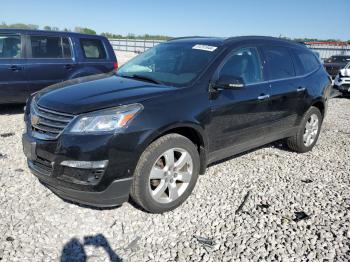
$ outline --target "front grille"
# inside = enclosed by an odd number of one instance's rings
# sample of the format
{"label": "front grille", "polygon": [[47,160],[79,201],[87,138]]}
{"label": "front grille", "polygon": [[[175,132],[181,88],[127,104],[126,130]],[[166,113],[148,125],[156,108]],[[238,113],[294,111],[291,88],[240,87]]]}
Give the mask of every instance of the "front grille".
{"label": "front grille", "polygon": [[58,139],[57,138],[73,119],[74,115],[58,112],[50,110],[40,107],[33,101],[31,106],[30,119],[33,136],[41,139],[48,140]]}

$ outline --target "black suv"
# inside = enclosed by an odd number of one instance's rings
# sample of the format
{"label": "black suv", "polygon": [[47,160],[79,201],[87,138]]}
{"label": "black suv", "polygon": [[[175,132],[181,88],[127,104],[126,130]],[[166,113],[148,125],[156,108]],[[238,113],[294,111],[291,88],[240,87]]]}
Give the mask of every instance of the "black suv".
{"label": "black suv", "polygon": [[175,39],[159,45],[138,56],[120,68],[118,72],[78,79],[54,85],[38,93],[28,101],[25,113],[27,131],[23,136],[23,145],[30,169],[47,187],[63,198],[94,206],[115,206],[127,201],[129,196],[147,211],[156,213],[168,211],[180,205],[190,195],[199,175],[205,173],[207,165],[244,151],[281,139],[286,139],[289,148],[301,153],[311,150],[317,141],[326,111],[331,89],[331,81],[315,54],[303,45],[284,40],[267,37],[204,38],[196,37]]}
{"label": "black suv", "polygon": [[113,70],[117,68],[117,61],[112,47],[107,38],[101,36],[64,32],[33,30],[7,29],[0,29],[0,104],[11,103],[23,103],[33,93],[50,85],[66,80],[94,74],[105,73]]}

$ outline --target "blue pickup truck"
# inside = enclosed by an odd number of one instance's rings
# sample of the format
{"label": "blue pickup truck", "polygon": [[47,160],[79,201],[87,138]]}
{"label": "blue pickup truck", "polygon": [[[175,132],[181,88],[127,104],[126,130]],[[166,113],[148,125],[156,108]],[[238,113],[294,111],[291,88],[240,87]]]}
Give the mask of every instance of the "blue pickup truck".
{"label": "blue pickup truck", "polygon": [[117,69],[118,65],[116,57],[112,47],[108,40],[102,36],[81,34],[77,33],[34,30],[4,29],[0,29],[0,104],[15,103],[24,103],[29,95],[50,85],[70,79],[96,74],[105,73]]}

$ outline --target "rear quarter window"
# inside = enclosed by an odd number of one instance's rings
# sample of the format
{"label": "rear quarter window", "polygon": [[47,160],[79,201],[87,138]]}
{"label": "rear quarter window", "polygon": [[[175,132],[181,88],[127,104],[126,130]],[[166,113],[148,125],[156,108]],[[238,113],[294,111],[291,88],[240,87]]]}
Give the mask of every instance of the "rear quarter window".
{"label": "rear quarter window", "polygon": [[106,53],[105,48],[101,40],[97,39],[86,39],[82,38],[80,39],[80,43],[83,53],[84,57],[88,59],[106,59]]}
{"label": "rear quarter window", "polygon": [[306,74],[311,72],[317,69],[320,65],[319,61],[315,55],[311,52],[304,50],[293,50],[294,55],[295,54],[297,61],[297,63],[301,65],[301,67],[298,71],[297,73],[300,74]]}

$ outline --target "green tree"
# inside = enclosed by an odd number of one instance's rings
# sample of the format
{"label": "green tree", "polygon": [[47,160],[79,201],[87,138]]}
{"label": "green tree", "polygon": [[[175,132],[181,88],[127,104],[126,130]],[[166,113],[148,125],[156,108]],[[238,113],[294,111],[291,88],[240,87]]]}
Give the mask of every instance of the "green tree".
{"label": "green tree", "polygon": [[95,30],[89,28],[75,27],[75,30],[73,31],[80,33],[89,34],[96,35],[96,31],[93,31]]}
{"label": "green tree", "polygon": [[44,26],[43,29],[46,30],[51,31],[53,29],[49,26]]}
{"label": "green tree", "polygon": [[5,28],[22,29],[30,29],[35,30],[39,29],[39,26],[37,25],[29,24],[19,23],[11,24],[7,24],[4,22],[2,22],[0,26],[1,28]]}

